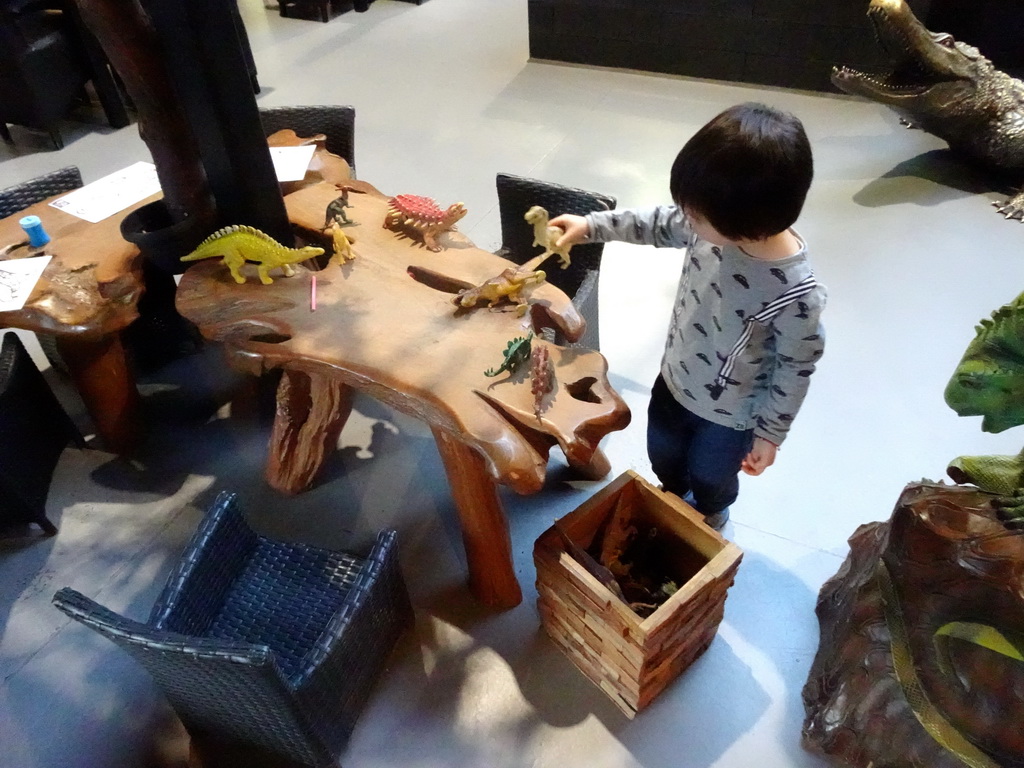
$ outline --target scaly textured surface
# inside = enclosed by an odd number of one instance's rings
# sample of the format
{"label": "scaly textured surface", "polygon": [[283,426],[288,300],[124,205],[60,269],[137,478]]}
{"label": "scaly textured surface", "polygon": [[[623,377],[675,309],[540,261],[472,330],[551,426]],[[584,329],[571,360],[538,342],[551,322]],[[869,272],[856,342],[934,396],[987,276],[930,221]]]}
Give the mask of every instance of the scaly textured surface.
{"label": "scaly textured surface", "polygon": [[[923,26],[903,0],[872,0],[868,12],[878,39],[893,63],[893,72],[886,74],[868,74],[844,67],[833,69],[832,82],[843,91],[883,103],[897,110],[910,123],[948,142],[950,148],[990,168],[1006,172],[1019,182],[1024,178],[1024,83],[996,69],[974,46],[954,40],[949,34],[932,33]],[[1024,220],[1024,189],[1011,199],[995,206],[1005,217]]]}

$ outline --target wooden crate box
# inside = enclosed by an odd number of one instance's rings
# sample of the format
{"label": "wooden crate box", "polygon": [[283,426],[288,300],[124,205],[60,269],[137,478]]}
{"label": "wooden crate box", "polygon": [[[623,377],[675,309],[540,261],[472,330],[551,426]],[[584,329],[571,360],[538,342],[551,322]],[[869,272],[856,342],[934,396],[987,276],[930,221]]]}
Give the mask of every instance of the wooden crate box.
{"label": "wooden crate box", "polygon": [[723,617],[725,598],[742,557],[742,551],[704,523],[701,514],[673,495],[661,492],[632,471],[627,471],[558,523],[571,540],[586,550],[620,503],[641,522],[656,526],[664,541],[665,571],[680,587],[647,618],[642,618],[567,553],[565,544],[554,526],[543,533],[535,542],[534,557],[537,573],[538,608],[545,631],[587,677],[599,686],[631,719],[709,646]]}

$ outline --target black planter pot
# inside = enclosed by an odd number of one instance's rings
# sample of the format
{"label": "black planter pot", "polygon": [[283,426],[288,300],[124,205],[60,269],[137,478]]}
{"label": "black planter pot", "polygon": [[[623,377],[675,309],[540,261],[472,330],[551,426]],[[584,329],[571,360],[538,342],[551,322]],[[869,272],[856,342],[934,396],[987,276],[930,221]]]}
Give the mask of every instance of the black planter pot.
{"label": "black planter pot", "polygon": [[206,237],[211,234],[213,225],[200,216],[187,218],[177,223],[173,223],[164,201],[158,200],[140,207],[126,216],[121,223],[121,232],[125,240],[137,245],[144,259],[152,266],[168,274],[180,274],[189,266],[181,262],[180,258],[188,254]]}
{"label": "black planter pot", "polygon": [[121,223],[121,236],[138,247],[143,258],[143,273],[145,290],[138,304],[139,318],[124,331],[123,338],[134,367],[141,374],[152,373],[171,361],[198,351],[203,344],[197,327],[177,312],[174,303],[176,287],[174,275],[184,272],[188,265],[179,260],[190,252],[213,231],[215,225],[204,216],[194,216],[174,224],[163,200],[158,200],[140,207],[126,216]]}

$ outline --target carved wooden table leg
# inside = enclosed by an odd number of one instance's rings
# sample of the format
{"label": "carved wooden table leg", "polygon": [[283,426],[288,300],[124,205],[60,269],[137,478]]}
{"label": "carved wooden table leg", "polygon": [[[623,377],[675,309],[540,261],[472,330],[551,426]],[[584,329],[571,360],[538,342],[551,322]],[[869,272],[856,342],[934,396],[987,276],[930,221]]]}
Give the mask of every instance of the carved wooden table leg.
{"label": "carved wooden table leg", "polygon": [[58,350],[65,361],[71,376],[105,447],[118,454],[126,453],[137,441],[139,424],[139,397],[133,375],[128,366],[125,352],[119,333],[113,333],[96,340],[87,340],[69,336],[56,336]]}
{"label": "carved wooden table leg", "polygon": [[521,602],[522,594],[514,572],[508,523],[497,492],[496,484],[488,472],[483,458],[474,450],[447,433],[433,428],[433,434],[445,468],[451,490],[460,518],[468,565],[470,589],[477,599],[487,605],[504,609],[512,608]]}
{"label": "carved wooden table leg", "polygon": [[604,478],[611,470],[611,465],[610,461],[601,449],[597,448],[589,462],[585,463],[581,463],[574,461],[571,457],[567,456],[570,465],[588,479],[593,480],[598,480]]}
{"label": "carved wooden table leg", "polygon": [[351,410],[353,392],[351,388],[326,375],[285,370],[277,394],[277,409],[271,437],[265,475],[267,482],[274,488],[288,494],[298,493],[309,487],[329,454],[334,452],[340,434]]}

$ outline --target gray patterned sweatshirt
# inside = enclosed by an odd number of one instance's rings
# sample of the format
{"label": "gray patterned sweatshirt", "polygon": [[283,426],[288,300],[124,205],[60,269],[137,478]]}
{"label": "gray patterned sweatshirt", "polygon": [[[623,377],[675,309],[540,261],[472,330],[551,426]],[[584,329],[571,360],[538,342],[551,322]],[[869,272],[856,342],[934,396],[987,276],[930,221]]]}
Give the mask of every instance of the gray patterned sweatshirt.
{"label": "gray patterned sweatshirt", "polygon": [[810,377],[824,349],[824,331],[819,318],[826,301],[825,287],[816,283],[802,238],[800,252],[780,260],[755,259],[734,246],[716,247],[694,235],[678,206],[659,206],[651,208],[619,210],[587,214],[591,241],[617,240],[660,247],[687,248],[661,367],[668,389],[685,408],[709,421],[742,430],[753,428],[756,435],[780,446],[806,395]]}

